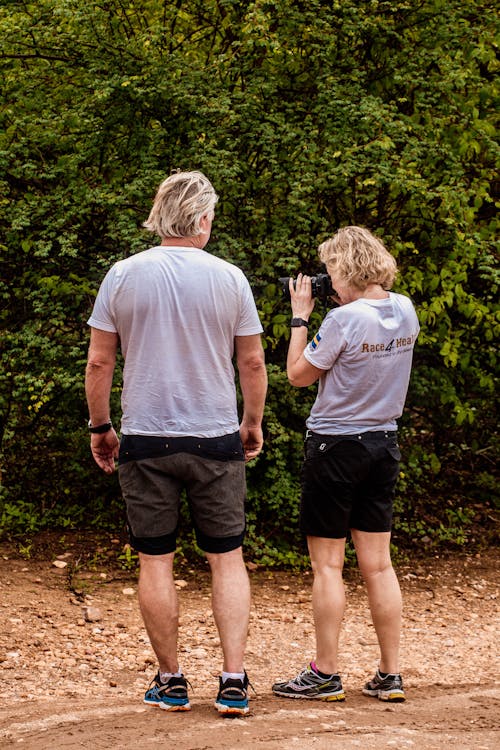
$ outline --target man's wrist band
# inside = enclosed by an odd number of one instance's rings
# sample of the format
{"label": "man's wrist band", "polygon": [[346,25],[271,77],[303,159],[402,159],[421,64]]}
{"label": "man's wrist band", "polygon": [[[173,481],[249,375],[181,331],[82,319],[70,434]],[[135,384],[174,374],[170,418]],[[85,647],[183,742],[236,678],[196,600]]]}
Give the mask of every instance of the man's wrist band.
{"label": "man's wrist band", "polygon": [[95,426],[94,427],[89,419],[88,426],[89,432],[93,434],[103,434],[111,430],[113,427],[112,423],[110,422]]}
{"label": "man's wrist band", "polygon": [[304,327],[308,328],[309,325],[307,321],[301,318],[292,318],[291,324],[289,325],[293,328],[296,327],[300,327],[304,326]]}

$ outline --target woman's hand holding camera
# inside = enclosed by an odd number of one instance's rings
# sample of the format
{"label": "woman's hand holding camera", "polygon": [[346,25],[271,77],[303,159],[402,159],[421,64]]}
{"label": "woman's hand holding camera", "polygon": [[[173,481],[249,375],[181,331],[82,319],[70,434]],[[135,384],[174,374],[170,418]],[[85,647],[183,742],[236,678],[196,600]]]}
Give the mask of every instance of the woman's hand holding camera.
{"label": "woman's hand holding camera", "polygon": [[293,317],[301,318],[307,322],[314,308],[315,300],[312,295],[311,277],[299,273],[295,283],[290,277],[289,285],[292,313]]}

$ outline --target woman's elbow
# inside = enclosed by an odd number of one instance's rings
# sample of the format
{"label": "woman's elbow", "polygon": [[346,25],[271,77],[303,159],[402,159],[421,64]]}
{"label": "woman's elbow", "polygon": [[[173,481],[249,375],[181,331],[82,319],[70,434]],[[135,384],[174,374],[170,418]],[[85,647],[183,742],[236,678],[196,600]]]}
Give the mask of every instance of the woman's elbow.
{"label": "woman's elbow", "polygon": [[305,385],[308,385],[308,383],[304,383],[302,378],[296,373],[292,371],[287,371],[287,375],[289,383],[293,386],[297,387],[301,387]]}
{"label": "woman's elbow", "polygon": [[287,376],[290,384],[295,387],[307,387],[317,382],[321,374],[321,371],[311,368],[304,369],[300,368],[289,367],[287,370]]}

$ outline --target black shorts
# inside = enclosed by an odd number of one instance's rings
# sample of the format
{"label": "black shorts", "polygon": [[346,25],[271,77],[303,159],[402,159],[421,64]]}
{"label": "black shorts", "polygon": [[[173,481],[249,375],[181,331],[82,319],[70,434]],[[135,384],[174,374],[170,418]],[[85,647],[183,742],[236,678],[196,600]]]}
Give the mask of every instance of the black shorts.
{"label": "black shorts", "polygon": [[197,438],[191,437],[169,438],[124,435],[121,440],[119,459],[119,480],[126,506],[131,545],[137,551],[152,555],[166,554],[176,550],[181,494],[185,489],[198,544],[203,551],[217,553],[228,552],[241,546],[244,540],[246,487],[244,455],[239,432],[217,438]]}
{"label": "black shorts", "polygon": [[305,444],[305,457],[301,473],[302,489],[300,520],[300,529],[305,535],[339,539],[346,537],[350,529],[372,532],[386,532],[391,530],[395,486],[399,473],[400,452],[396,432],[388,431],[367,432],[353,435],[326,436],[308,431]]}

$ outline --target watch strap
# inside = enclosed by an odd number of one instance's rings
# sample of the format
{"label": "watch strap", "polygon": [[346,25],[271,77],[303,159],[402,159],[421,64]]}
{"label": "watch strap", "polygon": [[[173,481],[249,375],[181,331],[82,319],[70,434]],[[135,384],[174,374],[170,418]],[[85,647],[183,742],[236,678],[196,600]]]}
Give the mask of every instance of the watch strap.
{"label": "watch strap", "polygon": [[103,434],[111,430],[113,426],[111,422],[104,423],[100,425],[93,426],[89,419],[88,426],[89,432],[92,434]]}
{"label": "watch strap", "polygon": [[292,318],[292,320],[290,325],[292,328],[297,327],[301,327],[303,326],[307,328],[309,327],[309,322],[299,317]]}

